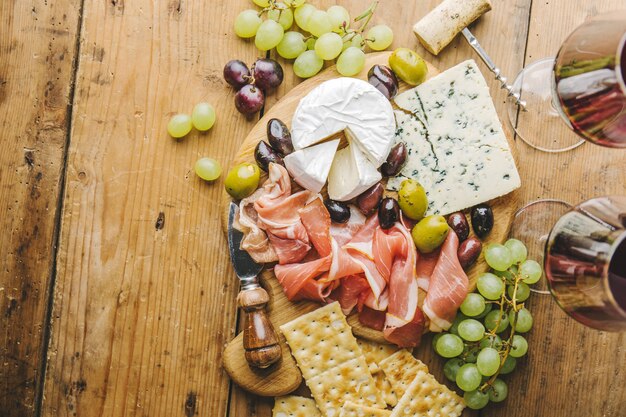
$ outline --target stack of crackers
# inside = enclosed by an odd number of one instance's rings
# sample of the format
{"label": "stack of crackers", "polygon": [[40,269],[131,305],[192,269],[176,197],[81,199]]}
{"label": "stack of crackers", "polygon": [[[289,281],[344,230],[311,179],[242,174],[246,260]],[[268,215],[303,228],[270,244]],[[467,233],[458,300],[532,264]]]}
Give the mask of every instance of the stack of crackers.
{"label": "stack of crackers", "polygon": [[335,302],[300,317],[280,327],[287,341],[293,355],[311,392],[313,399],[295,396],[276,398],[273,417],[322,417],[357,417],[460,416],[464,407],[463,401],[457,394],[438,382],[428,371],[427,366],[413,356],[409,351],[356,339],[353,335],[339,304]]}

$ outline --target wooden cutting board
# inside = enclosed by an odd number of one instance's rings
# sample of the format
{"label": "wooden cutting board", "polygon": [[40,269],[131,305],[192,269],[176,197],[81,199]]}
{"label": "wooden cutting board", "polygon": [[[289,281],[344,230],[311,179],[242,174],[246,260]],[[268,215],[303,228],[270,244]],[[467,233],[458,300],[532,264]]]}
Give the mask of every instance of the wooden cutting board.
{"label": "wooden cutting board", "polygon": [[[259,370],[249,367],[245,359],[242,341],[241,333],[228,344],[223,354],[223,366],[233,381],[246,390],[258,395],[267,396],[279,396],[293,391],[300,385],[302,378],[283,336],[279,334],[283,353],[282,361],[266,370]],[[271,108],[249,133],[233,160],[231,166],[244,162],[255,163],[254,150],[259,141],[267,140],[266,131],[267,122],[273,118],[281,119],[290,129],[292,117],[300,100],[322,82],[341,76],[333,66],[326,69],[316,76],[303,82],[293,89]],[[272,271],[263,271],[260,277],[262,284],[271,297],[268,306],[269,317],[278,333],[279,326],[319,307],[317,303],[305,301],[291,302],[286,298],[281,287]],[[506,240],[517,205],[516,192],[489,202],[494,214],[495,224],[489,236],[483,241],[483,245],[492,242],[502,242]],[[369,328],[360,324],[355,313],[347,317],[356,336],[376,342],[386,343],[381,332]],[[367,54],[364,69],[357,77],[366,80],[368,70],[375,64],[388,65],[388,58],[391,52]],[[482,255],[467,273],[473,290],[478,275],[488,269]],[[225,232],[227,230],[229,205],[232,198],[224,191],[222,202],[222,221]],[[428,78],[438,74],[438,70],[428,63]],[[402,82],[399,91],[405,91],[412,87]],[[294,193],[302,188],[292,182]],[[420,291],[420,307],[424,298],[424,293]],[[510,138],[511,149],[515,149]],[[262,176],[261,183],[268,177]]]}

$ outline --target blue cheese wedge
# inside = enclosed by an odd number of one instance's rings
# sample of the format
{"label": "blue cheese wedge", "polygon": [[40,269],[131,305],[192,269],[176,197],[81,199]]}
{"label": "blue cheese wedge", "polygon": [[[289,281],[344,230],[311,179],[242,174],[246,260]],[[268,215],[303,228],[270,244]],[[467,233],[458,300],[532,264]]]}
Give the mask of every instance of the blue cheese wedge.
{"label": "blue cheese wedge", "polygon": [[484,78],[473,60],[468,60],[436,76],[419,86],[396,97],[395,102],[400,109],[395,111],[397,127],[395,140],[405,142],[408,149],[407,163],[398,176],[390,179],[387,185],[387,189],[398,190],[403,180],[410,178],[418,181],[424,186],[429,202],[427,214],[446,215],[504,195],[520,187],[521,183],[510,148],[497,114]]}

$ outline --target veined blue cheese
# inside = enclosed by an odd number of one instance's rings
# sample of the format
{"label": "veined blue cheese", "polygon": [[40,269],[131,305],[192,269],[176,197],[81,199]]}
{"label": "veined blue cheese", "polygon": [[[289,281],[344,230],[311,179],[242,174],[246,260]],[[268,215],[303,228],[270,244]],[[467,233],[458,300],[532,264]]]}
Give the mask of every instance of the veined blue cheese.
{"label": "veined blue cheese", "polygon": [[509,145],[499,120],[484,78],[473,60],[468,60],[436,76],[419,86],[396,97],[395,102],[400,109],[395,111],[397,127],[396,140],[405,142],[408,149],[407,163],[397,177],[389,178],[387,189],[397,190],[404,179],[416,179],[425,188],[429,202],[427,214],[449,214],[504,195],[520,187],[521,183]]}

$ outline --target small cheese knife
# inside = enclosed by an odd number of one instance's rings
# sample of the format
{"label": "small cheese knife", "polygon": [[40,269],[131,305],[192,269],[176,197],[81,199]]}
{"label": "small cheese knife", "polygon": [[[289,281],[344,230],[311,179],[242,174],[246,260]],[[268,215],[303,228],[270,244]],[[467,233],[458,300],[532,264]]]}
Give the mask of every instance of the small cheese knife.
{"label": "small cheese knife", "polygon": [[282,354],[278,338],[265,310],[266,305],[269,301],[269,295],[260,285],[257,277],[264,266],[255,262],[245,250],[240,249],[243,234],[232,226],[239,206],[231,202],[229,210],[228,229],[228,240],[231,259],[235,272],[241,283],[241,287],[238,297],[238,303],[245,313],[243,343],[245,351],[245,358],[250,365],[259,368],[266,368],[275,363],[281,358]]}

